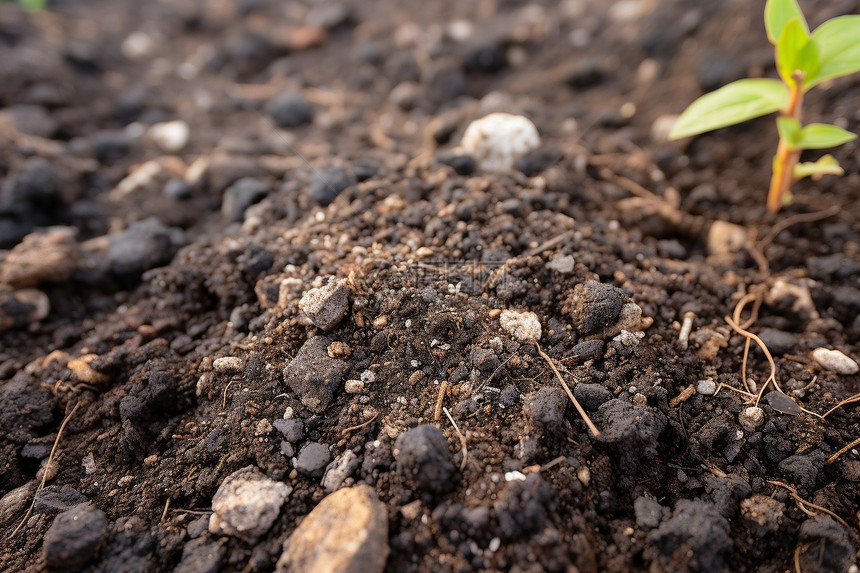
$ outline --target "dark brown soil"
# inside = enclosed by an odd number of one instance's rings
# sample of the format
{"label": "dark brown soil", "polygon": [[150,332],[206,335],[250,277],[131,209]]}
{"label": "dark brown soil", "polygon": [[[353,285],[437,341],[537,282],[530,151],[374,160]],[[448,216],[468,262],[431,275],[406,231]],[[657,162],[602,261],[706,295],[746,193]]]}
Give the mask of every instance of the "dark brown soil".
{"label": "dark brown soil", "polygon": [[[273,571],[287,537],[325,495],[317,450],[295,459],[309,443],[323,444],[336,462],[351,450],[356,459],[341,486],[371,484],[389,511],[387,571],[857,571],[860,459],[857,447],[828,460],[860,435],[860,411],[854,402],[822,418],[795,410],[780,394],[761,401],[765,421],[749,430],[741,425],[747,397],[722,387],[716,396],[683,391],[705,379],[740,389],[744,341],[725,321],[745,292],[767,291],[752,330],[774,351],[779,385],[801,407],[820,414],[860,391],[860,376],[825,371],[808,354],[820,346],[860,358],[860,157],[855,142],[833,151],[847,175],[796,185],[794,203],[777,217],[765,215],[764,196],[777,133],[770,118],[672,145],[651,133],[658,117],[679,112],[702,92],[741,77],[775,75],[761,20],[762,1],[487,2],[203,0],[159,2],[57,0],[45,11],[28,14],[11,5],[0,6],[0,246],[5,284],[0,289],[0,571],[109,571],[198,571]],[[294,488],[272,528],[256,542],[208,533],[212,498],[225,477],[249,464]],[[485,173],[450,155],[470,121],[493,110],[527,115],[540,130],[543,145],[510,173]],[[499,326],[499,308],[535,312],[543,325],[541,343],[602,433],[592,436],[534,345],[515,340]],[[825,219],[788,226],[764,249],[768,271],[752,246],[718,257],[709,250],[709,226],[716,219],[747,227],[754,243],[790,216],[830,208]],[[809,94],[805,116],[859,131],[860,80],[847,78]],[[348,314],[324,333],[298,309],[303,294],[333,278],[348,279]],[[41,258],[24,236],[58,226],[56,263],[32,281],[17,277],[17,256]],[[144,132],[154,123],[179,119],[191,126],[188,144],[171,155]],[[403,432],[427,423],[442,429],[449,450],[431,449],[439,461],[409,458],[413,442],[432,438]],[[629,300],[642,309],[644,335],[605,335]],[[811,24],[860,9],[858,2],[805,2]],[[20,528],[64,418],[77,407],[65,428],[33,511]],[[753,344],[747,371],[759,389],[768,375],[768,362]],[[295,393],[318,392],[322,367],[339,381],[315,403]],[[74,549],[63,546],[63,528],[76,519],[85,530]],[[466,438],[468,456],[447,416],[435,417],[443,385],[443,403]],[[801,506],[778,481],[839,518]],[[315,335],[331,357],[298,352]],[[282,93],[300,94],[312,108],[289,102],[271,103]],[[684,316],[694,316],[688,345],[678,340]],[[139,169],[152,171],[135,186],[119,183]],[[362,394],[344,391],[350,380],[364,381]],[[32,300],[51,303],[42,320]],[[215,559],[194,561],[202,546]]]}

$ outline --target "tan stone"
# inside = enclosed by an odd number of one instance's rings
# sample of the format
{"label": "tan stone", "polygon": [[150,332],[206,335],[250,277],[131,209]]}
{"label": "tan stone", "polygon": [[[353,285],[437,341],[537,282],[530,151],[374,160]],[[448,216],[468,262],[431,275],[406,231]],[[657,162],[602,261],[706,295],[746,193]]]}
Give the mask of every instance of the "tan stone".
{"label": "tan stone", "polygon": [[317,573],[379,573],[383,571],[389,553],[387,511],[385,505],[379,501],[375,491],[370,486],[363,485],[342,489],[324,498],[302,522],[284,544],[284,551],[278,562],[277,573],[296,573],[310,571]]}

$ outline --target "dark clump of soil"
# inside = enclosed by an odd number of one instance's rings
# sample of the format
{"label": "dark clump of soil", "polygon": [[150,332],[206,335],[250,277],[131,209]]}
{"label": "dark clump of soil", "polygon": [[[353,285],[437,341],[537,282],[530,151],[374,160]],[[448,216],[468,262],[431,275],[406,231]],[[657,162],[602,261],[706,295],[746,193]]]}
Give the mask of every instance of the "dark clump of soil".
{"label": "dark clump of soil", "polygon": [[[0,5],[0,464],[0,570],[250,572],[310,570],[325,562],[402,571],[857,571],[860,464],[857,402],[839,403],[860,393],[860,195],[856,143],[832,150],[847,175],[796,184],[794,202],[776,219],[762,207],[777,133],[770,117],[675,144],[665,142],[666,123],[703,91],[740,77],[776,75],[757,3],[678,0],[597,2],[231,1],[54,1],[37,13]],[[470,122],[493,112],[526,115],[539,129],[542,144],[504,172],[491,172],[457,145]],[[805,113],[810,121],[835,121],[856,133],[860,83],[846,78],[809,93]],[[756,295],[739,320],[772,350],[779,389],[768,383],[769,361],[726,321],[747,291]],[[859,7],[805,2],[811,26]],[[559,382],[560,376],[601,433],[593,435]],[[789,217],[816,212],[812,223]]]}

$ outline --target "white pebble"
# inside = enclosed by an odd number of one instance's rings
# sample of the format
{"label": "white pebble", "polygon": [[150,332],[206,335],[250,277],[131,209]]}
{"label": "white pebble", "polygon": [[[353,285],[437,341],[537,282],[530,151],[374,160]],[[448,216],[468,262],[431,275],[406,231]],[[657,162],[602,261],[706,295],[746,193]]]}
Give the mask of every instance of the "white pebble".
{"label": "white pebble", "polygon": [[187,145],[190,133],[190,129],[187,123],[181,120],[175,120],[166,122],[156,123],[149,128],[148,134],[156,144],[165,152],[172,153],[180,151]]}
{"label": "white pebble", "polygon": [[744,429],[748,431],[753,431],[764,423],[764,413],[762,409],[758,407],[747,407],[739,416],[739,422]]}
{"label": "white pebble", "polygon": [[713,395],[716,391],[716,383],[712,380],[700,380],[697,384],[697,392],[702,395]]}
{"label": "white pebble", "polygon": [[504,113],[492,113],[482,118],[474,121],[466,129],[461,142],[461,147],[467,153],[473,156],[483,169],[489,171],[504,171],[513,169],[519,159],[539,147],[540,137],[534,124],[527,117]]}
{"label": "white pebble", "polygon": [[535,313],[510,310],[503,310],[500,316],[500,323],[502,328],[512,336],[522,342],[536,342],[540,340],[542,333],[540,321]]}
{"label": "white pebble", "polygon": [[221,357],[215,359],[212,364],[215,371],[221,373],[233,373],[241,371],[244,365],[242,359],[235,357]]}
{"label": "white pebble", "polygon": [[505,482],[516,481],[522,481],[526,479],[526,477],[522,472],[516,471],[506,472],[505,475]]}
{"label": "white pebble", "polygon": [[811,352],[812,357],[822,368],[844,375],[849,375],[856,374],[860,368],[856,362],[840,351],[823,348],[818,348]]}

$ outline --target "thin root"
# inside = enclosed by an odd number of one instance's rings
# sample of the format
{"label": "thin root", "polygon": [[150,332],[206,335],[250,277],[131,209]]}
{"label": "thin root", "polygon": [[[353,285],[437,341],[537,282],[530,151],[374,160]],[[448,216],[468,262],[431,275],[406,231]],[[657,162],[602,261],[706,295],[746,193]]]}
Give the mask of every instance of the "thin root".
{"label": "thin root", "polygon": [[[823,512],[829,515],[838,521],[844,526],[849,529],[851,529],[847,522],[831,511],[821,506],[816,505],[801,498],[798,494],[796,489],[782,482],[778,481],[767,480],[770,484],[782,487],[788,490],[790,494],[798,503]],[[806,512],[808,511],[804,508],[800,508]]]}
{"label": "thin root", "polygon": [[467,461],[468,453],[467,446],[467,442],[465,437],[460,430],[457,425],[447,408],[443,406],[443,410],[453,427],[461,442],[463,456],[461,461],[460,468],[461,473],[465,469]]}
{"label": "thin root", "polygon": [[379,411],[375,415],[368,420],[358,425],[347,428],[343,430],[341,434],[344,435],[348,434],[351,431],[359,429],[364,427],[368,425],[372,422],[379,416]]}
{"label": "thin root", "polygon": [[825,465],[830,464],[835,461],[843,454],[852,448],[860,444],[860,438],[858,438],[853,441],[842,448],[832,456],[826,460]]}

